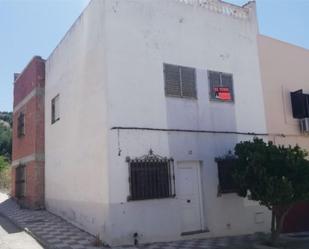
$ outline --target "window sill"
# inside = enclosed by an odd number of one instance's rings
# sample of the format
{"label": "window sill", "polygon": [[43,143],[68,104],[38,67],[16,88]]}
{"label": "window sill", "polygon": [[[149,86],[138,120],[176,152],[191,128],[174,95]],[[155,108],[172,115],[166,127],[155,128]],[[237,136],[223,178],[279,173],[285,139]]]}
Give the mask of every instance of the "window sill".
{"label": "window sill", "polygon": [[179,99],[190,100],[196,101],[199,99],[196,97],[186,97],[174,95],[165,95],[166,97],[171,98],[175,98]]}
{"label": "window sill", "polygon": [[235,104],[235,103],[234,99],[233,101],[225,101],[214,99],[209,99],[210,102],[217,103],[222,103]]}
{"label": "window sill", "polygon": [[205,230],[200,230],[188,232],[185,232],[181,233],[181,236],[187,236],[201,234],[205,233],[209,233],[210,231],[207,229],[203,229]]}
{"label": "window sill", "polygon": [[150,199],[146,199],[134,200],[130,199],[130,197],[127,198],[127,202],[138,202],[153,201],[159,201],[163,200],[176,199],[176,196],[170,196],[172,197],[157,198]]}
{"label": "window sill", "polygon": [[52,121],[51,123],[52,125],[56,123],[58,121],[60,121],[60,118],[57,119]]}

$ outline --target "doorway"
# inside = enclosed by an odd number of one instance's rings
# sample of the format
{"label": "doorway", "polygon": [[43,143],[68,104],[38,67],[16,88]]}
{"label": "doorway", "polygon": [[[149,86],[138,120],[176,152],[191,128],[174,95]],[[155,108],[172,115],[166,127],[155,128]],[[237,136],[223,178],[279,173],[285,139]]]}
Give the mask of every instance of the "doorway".
{"label": "doorway", "polygon": [[201,232],[204,230],[203,213],[202,193],[200,172],[201,164],[199,161],[183,161],[177,163],[176,180],[176,195],[178,200],[180,204],[181,222],[181,227],[182,235],[187,235]]}

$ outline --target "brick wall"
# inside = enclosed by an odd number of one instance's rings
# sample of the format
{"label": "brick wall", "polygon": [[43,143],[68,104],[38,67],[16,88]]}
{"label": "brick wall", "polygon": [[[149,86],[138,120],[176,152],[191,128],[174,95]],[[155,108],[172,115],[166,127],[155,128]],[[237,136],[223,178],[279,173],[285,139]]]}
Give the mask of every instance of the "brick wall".
{"label": "brick wall", "polygon": [[35,56],[28,64],[23,71],[21,72],[17,78],[14,83],[14,108],[23,99],[36,87],[43,87],[44,89],[45,83],[45,62],[41,57]]}
{"label": "brick wall", "polygon": [[[25,194],[23,198],[19,198],[19,201],[25,206],[32,208],[39,208],[44,206],[44,98],[45,76],[45,61],[36,55],[28,64],[21,74],[16,79],[14,83],[14,99],[13,122],[13,128],[12,175],[12,195],[17,198],[16,193],[16,169],[20,164],[25,165]],[[18,117],[22,111],[25,116],[25,135],[18,138]]]}

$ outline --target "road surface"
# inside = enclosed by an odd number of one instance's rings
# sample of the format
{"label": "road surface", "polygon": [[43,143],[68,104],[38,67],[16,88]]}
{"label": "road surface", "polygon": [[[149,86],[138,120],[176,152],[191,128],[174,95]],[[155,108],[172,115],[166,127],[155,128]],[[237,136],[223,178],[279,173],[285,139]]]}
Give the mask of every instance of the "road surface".
{"label": "road surface", "polygon": [[25,232],[23,231],[18,228],[6,218],[5,217],[0,215],[0,249],[43,249],[43,247],[35,240],[29,235]]}

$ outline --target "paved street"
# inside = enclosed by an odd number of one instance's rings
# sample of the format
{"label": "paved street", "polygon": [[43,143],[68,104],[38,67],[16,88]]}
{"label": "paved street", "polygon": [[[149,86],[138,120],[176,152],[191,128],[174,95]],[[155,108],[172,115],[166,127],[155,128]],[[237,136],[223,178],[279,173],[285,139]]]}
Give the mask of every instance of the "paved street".
{"label": "paved street", "polygon": [[[22,209],[11,199],[9,199],[7,195],[0,193],[0,249],[44,249],[41,245],[29,235],[15,226],[15,224],[29,231],[36,236],[45,247],[51,249],[97,249],[93,245],[95,238],[91,235],[81,230],[57,216],[43,210],[37,211]],[[206,239],[186,240],[162,243],[155,243],[136,246],[113,247],[117,249],[181,249],[245,249],[253,249],[252,245],[261,240],[261,234],[249,235],[231,237],[211,238]],[[291,246],[287,249],[305,249],[309,248],[309,236],[308,232],[303,234],[296,234],[300,237],[299,241],[291,241]],[[6,217],[7,217],[15,223],[13,225]],[[303,237],[308,239],[303,241]]]}
{"label": "paved street", "polygon": [[0,215],[0,248],[3,249],[42,249],[43,247],[35,240],[29,235],[25,232],[19,229],[6,218]]}
{"label": "paved street", "polygon": [[[9,199],[7,195],[0,193],[0,214],[1,214],[7,217],[22,228],[27,229],[39,239],[46,247],[54,249],[90,249],[94,248],[92,245],[95,239],[94,237],[87,233],[81,230],[57,216],[56,216],[45,210],[35,211],[26,209],[22,209],[11,199]],[[2,249],[1,245],[0,249]],[[21,249],[25,249],[24,247]]]}

